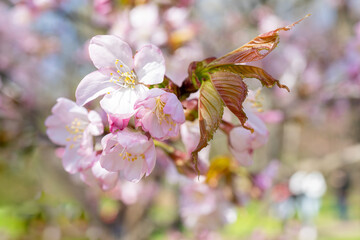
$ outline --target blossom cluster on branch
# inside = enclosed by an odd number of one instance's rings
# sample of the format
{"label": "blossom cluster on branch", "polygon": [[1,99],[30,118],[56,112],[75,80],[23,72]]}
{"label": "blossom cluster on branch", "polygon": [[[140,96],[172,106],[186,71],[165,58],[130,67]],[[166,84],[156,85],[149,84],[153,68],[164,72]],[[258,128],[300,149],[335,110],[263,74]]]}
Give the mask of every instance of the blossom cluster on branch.
{"label": "blossom cluster on branch", "polygon": [[[99,35],[92,38],[89,45],[89,55],[97,70],[85,76],[80,82],[76,91],[76,102],[61,97],[52,110],[52,115],[46,119],[47,134],[53,142],[62,146],[60,153],[65,170],[72,174],[79,173],[82,180],[91,186],[98,186],[105,191],[117,191],[124,180],[137,183],[145,176],[149,176],[154,169],[158,158],[165,158],[171,161],[166,168],[173,168],[178,176],[177,181],[183,182],[184,196],[182,202],[193,202],[184,206],[183,216],[186,222],[187,214],[193,215],[197,212],[192,210],[192,205],[202,211],[198,217],[191,216],[191,221],[215,214],[227,222],[232,215],[222,215],[232,208],[230,202],[242,202],[234,191],[232,197],[228,198],[229,204],[224,204],[224,210],[214,209],[215,202],[222,201],[224,189],[231,188],[238,178],[238,167],[251,163],[253,151],[266,143],[268,134],[265,124],[255,113],[256,99],[247,100],[248,90],[243,78],[256,78],[266,87],[276,86],[289,89],[260,68],[244,64],[264,58],[275,48],[279,41],[278,31],[291,29],[299,21],[291,25],[262,34],[243,46],[219,58],[210,58],[189,64],[188,75],[179,86],[165,75],[165,60],[160,49],[152,44],[143,46],[134,54],[128,43],[114,35]],[[228,137],[229,148],[234,157],[235,161],[228,158],[218,158],[210,162],[206,147],[219,127]],[[224,111],[235,116],[241,124],[235,126]],[[99,97],[100,113],[89,109],[94,108]],[[180,131],[185,152],[178,147],[181,142],[178,137]],[[223,178],[227,179],[224,187],[219,188]],[[201,176],[201,183],[195,183],[194,179]],[[258,181],[260,190],[261,180],[260,174]],[[198,199],[199,194],[205,196]]]}

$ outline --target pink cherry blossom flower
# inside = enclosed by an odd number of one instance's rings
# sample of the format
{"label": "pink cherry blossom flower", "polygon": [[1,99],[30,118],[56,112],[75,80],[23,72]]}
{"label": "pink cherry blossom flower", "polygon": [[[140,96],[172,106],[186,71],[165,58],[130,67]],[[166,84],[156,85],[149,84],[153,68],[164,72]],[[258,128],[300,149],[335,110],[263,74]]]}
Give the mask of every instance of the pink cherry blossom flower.
{"label": "pink cherry blossom flower", "polygon": [[235,221],[237,217],[236,212],[234,208],[225,198],[222,192],[216,189],[211,189],[208,185],[198,182],[189,181],[182,186],[181,190],[180,201],[180,214],[186,226],[191,228],[204,229],[215,229],[222,225],[226,223],[230,223]]}
{"label": "pink cherry blossom flower", "polygon": [[164,59],[160,50],[155,45],[147,45],[143,47],[132,58],[132,51],[129,45],[116,36],[110,35],[99,35],[92,38],[89,45],[89,51],[90,57],[95,66],[98,70],[91,73],[84,77],[77,88],[76,92],[77,104],[83,105],[102,95],[105,95],[100,102],[101,107],[108,113],[120,115],[124,117],[131,117],[134,113],[134,104],[139,97],[149,89],[145,85],[159,84],[163,81],[165,70],[165,66]]}
{"label": "pink cherry blossom flower", "polygon": [[279,162],[276,160],[272,160],[265,169],[264,169],[254,177],[254,184],[258,187],[263,191],[265,191],[272,187],[274,177],[275,177],[278,172],[279,166]]}
{"label": "pink cherry blossom flower", "polygon": [[254,132],[252,133],[248,130],[242,127],[236,127],[231,130],[229,134],[230,151],[234,156],[237,161],[242,164],[247,165],[252,162],[252,157],[254,149],[256,149],[262,146],[267,142],[268,138],[268,132],[266,126],[263,121],[250,110],[248,108],[244,108],[244,110],[247,115],[248,119],[246,124],[250,127],[254,129]]}
{"label": "pink cherry blossom flower", "polygon": [[144,175],[147,176],[151,173],[155,165],[156,157],[155,147],[153,141],[140,132],[135,132],[125,128],[124,130],[109,134],[104,137],[101,142],[103,147],[103,151],[100,160],[101,166],[107,170],[113,172],[118,171],[120,172],[120,176],[131,182],[138,182]]}
{"label": "pink cherry blossom flower", "polygon": [[135,104],[135,109],[138,110],[135,116],[136,126],[142,126],[143,130],[149,132],[152,137],[159,140],[163,140],[170,137],[174,137],[178,135],[179,131],[179,125],[185,122],[185,117],[182,105],[176,96],[176,95],[157,88],[154,88],[147,92],[143,99],[138,100]]}
{"label": "pink cherry blossom flower", "polygon": [[103,126],[100,115],[94,111],[89,112],[84,108],[77,105],[72,101],[65,98],[59,98],[52,110],[53,115],[50,116],[46,119],[45,124],[47,128],[47,136],[55,143],[66,147],[62,158],[64,169],[70,173],[75,173],[90,167],[94,161],[93,142],[93,136],[97,136],[103,133]]}

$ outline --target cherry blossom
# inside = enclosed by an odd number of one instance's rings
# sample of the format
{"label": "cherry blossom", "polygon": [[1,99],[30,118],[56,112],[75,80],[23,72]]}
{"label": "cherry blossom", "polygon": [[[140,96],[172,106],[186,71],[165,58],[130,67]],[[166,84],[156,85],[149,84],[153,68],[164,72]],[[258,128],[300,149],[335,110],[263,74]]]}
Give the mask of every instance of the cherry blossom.
{"label": "cherry blossom", "polygon": [[107,170],[113,172],[120,171],[120,177],[132,182],[138,182],[144,175],[147,176],[151,173],[155,165],[156,157],[155,147],[153,141],[140,132],[133,131],[126,128],[124,130],[109,134],[103,137],[101,143],[103,147],[103,151],[100,160],[101,166]]}
{"label": "cherry blossom", "polygon": [[94,161],[93,142],[93,136],[97,136],[103,133],[103,126],[100,115],[94,111],[89,112],[84,108],[77,105],[71,100],[64,98],[59,98],[52,110],[53,115],[50,116],[46,119],[45,124],[47,128],[47,136],[55,143],[66,147],[62,158],[64,169],[70,173],[75,173],[90,167]]}
{"label": "cherry blossom", "polygon": [[215,229],[224,224],[233,222],[236,220],[237,216],[236,212],[234,208],[223,196],[223,192],[211,188],[207,185],[201,182],[187,181],[187,183],[182,186],[180,198],[180,214],[186,226],[191,228],[206,229]]}
{"label": "cherry blossom", "polygon": [[115,21],[110,30],[110,33],[121,37],[133,46],[138,47],[143,45],[146,43],[150,43],[159,46],[163,45],[167,42],[168,38],[166,30],[166,27],[161,24],[160,11],[159,7],[155,4],[149,3],[147,4],[143,4],[136,6],[132,9],[128,9],[119,13]]}
{"label": "cherry blossom", "polygon": [[98,70],[91,73],[84,77],[80,83],[76,91],[76,97],[78,105],[83,105],[102,95],[105,95],[100,102],[101,107],[108,113],[120,115],[124,117],[131,117],[134,113],[134,104],[138,98],[148,90],[147,85],[160,84],[163,80],[165,69],[164,59],[160,50],[155,45],[147,45],[143,47],[132,57],[132,51],[129,45],[116,36],[110,35],[99,35],[92,38],[90,42],[89,49],[90,58]]}
{"label": "cherry blossom", "polygon": [[141,99],[135,103],[135,109],[138,110],[135,116],[136,126],[142,126],[143,130],[149,132],[152,137],[159,140],[163,140],[170,137],[174,137],[178,135],[179,131],[179,125],[185,122],[185,118],[183,108],[180,102],[177,98],[176,95],[157,88],[154,88],[147,92],[143,99]]}
{"label": "cherry blossom", "polygon": [[248,108],[244,108],[245,113],[246,112],[248,119],[246,124],[250,127],[254,129],[254,132],[252,133],[248,130],[242,127],[236,127],[231,130],[229,134],[229,143],[231,152],[239,163],[246,165],[250,164],[252,161],[252,155],[254,150],[262,146],[267,142],[268,138],[268,132],[266,127],[263,121]]}
{"label": "cherry blossom", "polygon": [[254,184],[263,191],[265,191],[272,187],[274,177],[275,177],[278,172],[279,164],[279,162],[275,160],[274,160],[272,161],[271,161],[265,169],[264,169],[254,177]]}

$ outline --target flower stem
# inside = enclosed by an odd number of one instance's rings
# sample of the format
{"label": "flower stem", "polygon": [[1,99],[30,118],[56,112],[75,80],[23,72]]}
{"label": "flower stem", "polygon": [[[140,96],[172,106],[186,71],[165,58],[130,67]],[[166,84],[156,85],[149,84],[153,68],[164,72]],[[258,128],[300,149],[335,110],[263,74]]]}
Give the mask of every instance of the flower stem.
{"label": "flower stem", "polygon": [[173,147],[164,142],[158,141],[159,140],[154,140],[154,142],[155,146],[160,148],[164,150],[165,152],[169,154],[173,154],[174,153],[176,149]]}

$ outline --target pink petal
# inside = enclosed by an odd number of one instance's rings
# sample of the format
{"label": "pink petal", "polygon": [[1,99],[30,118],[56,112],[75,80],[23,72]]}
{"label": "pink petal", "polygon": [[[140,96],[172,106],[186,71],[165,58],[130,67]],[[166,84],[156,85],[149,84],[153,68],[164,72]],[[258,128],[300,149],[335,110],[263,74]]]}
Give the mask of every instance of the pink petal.
{"label": "pink petal", "polygon": [[163,109],[165,114],[169,114],[173,120],[178,123],[184,123],[185,121],[185,117],[183,107],[181,103],[178,99],[175,94],[171,93],[167,93],[168,97],[166,104]]}
{"label": "pink petal", "polygon": [[149,149],[145,154],[145,158],[147,163],[147,167],[146,176],[150,175],[150,174],[153,170],[155,166],[156,160],[156,152],[154,144],[152,144],[152,145]]}
{"label": "pink petal", "polygon": [[97,180],[94,176],[90,167],[89,169],[87,169],[83,171],[81,171],[79,175],[81,180],[89,186],[92,187],[96,187],[97,185]]}
{"label": "pink petal", "polygon": [[150,146],[152,142],[148,139],[148,137],[140,132],[136,132],[128,129],[127,128],[117,133],[117,140],[119,144],[127,148],[127,152],[137,155],[141,154],[147,150]]}
{"label": "pink petal", "polygon": [[101,68],[114,67],[116,59],[119,59],[121,64],[125,66],[130,69],[132,69],[132,61],[133,63],[132,55],[132,51],[129,45],[118,37],[113,35],[97,35],[91,39],[89,47],[89,53],[90,57],[94,64],[96,68],[100,69]]}
{"label": "pink petal", "polygon": [[94,71],[83,78],[77,87],[75,95],[76,95],[76,102],[77,104],[82,106],[91,101],[102,95],[106,94],[106,93],[114,91],[114,84],[109,81],[111,77],[103,74],[99,71]]}
{"label": "pink petal", "polygon": [[100,157],[100,163],[103,168],[109,171],[113,172],[118,171],[124,168],[124,162],[125,162],[120,155],[123,151],[124,147],[120,145],[117,145],[116,137],[118,136],[111,133],[105,136],[104,136],[101,142],[102,143],[103,151],[102,155]]}
{"label": "pink petal", "polygon": [[52,109],[52,113],[57,116],[60,120],[66,123],[70,122],[72,121],[74,117],[78,117],[84,120],[86,120],[87,113],[86,109],[79,106],[74,102],[68,99],[64,98],[58,98],[56,103]]}
{"label": "pink petal", "polygon": [[106,153],[111,152],[111,150],[117,143],[117,141],[116,134],[108,133],[110,134],[105,135],[101,140],[101,144],[103,148],[103,154],[104,152]]}
{"label": "pink petal", "polygon": [[234,127],[230,132],[229,136],[231,148],[235,149],[237,151],[242,152],[240,151],[245,151],[250,148],[251,148],[252,134],[250,131],[241,127]]}
{"label": "pink petal", "polygon": [[72,174],[82,171],[90,167],[93,163],[96,160],[94,156],[90,154],[86,154],[86,155],[80,150],[82,150],[80,146],[78,145],[71,144],[66,147],[64,155],[62,159],[63,166],[66,171]]}
{"label": "pink petal", "polygon": [[57,144],[62,145],[66,145],[67,143],[66,139],[68,138],[69,134],[66,130],[65,126],[67,125],[59,119],[59,117],[52,115],[48,117],[45,122],[45,126],[47,127],[47,131],[46,132],[51,141]]}
{"label": "pink petal", "polygon": [[241,151],[243,152],[236,151],[232,149],[230,149],[232,154],[239,163],[245,166],[248,166],[252,164],[252,151]]}
{"label": "pink petal", "polygon": [[[86,128],[83,133],[82,135],[81,144],[80,142],[80,147],[79,151],[82,151],[83,153],[83,155],[89,154],[92,154],[91,153],[93,149],[93,137],[90,133],[90,132],[89,128]],[[89,152],[90,150],[90,153]]]}
{"label": "pink petal", "polygon": [[136,161],[130,162],[127,163],[127,167],[124,169],[123,174],[124,178],[129,181],[132,182],[136,183],[140,181],[140,179],[144,176],[146,169],[146,164],[144,159],[137,159]]}
{"label": "pink petal", "polygon": [[116,184],[118,179],[118,173],[116,172],[110,172],[105,169],[101,166],[100,161],[96,162],[92,168],[92,172],[95,177],[99,182],[99,184],[102,189],[102,190],[107,191],[115,187]]}
{"label": "pink petal", "polygon": [[124,162],[127,160],[123,160],[120,154],[122,152],[123,148],[120,146],[116,146],[115,148],[114,146],[114,151],[107,153],[103,153],[100,158],[100,163],[103,168],[111,172],[113,172],[121,170],[124,168]]}
{"label": "pink petal", "polygon": [[104,128],[101,117],[98,113],[92,110],[88,113],[88,119],[90,122],[89,126],[88,124],[89,133],[94,136],[102,135]]}
{"label": "pink petal", "polygon": [[117,90],[112,93],[105,95],[103,99],[100,102],[101,107],[109,114],[115,114],[119,115],[124,118],[130,117],[135,113],[134,106],[135,103],[142,94],[149,90],[144,85],[139,84],[135,86],[135,89],[129,88],[122,88]]}
{"label": "pink petal", "polygon": [[187,152],[189,156],[194,149],[195,151],[195,149],[199,142],[200,136],[199,123],[197,118],[196,120],[192,122],[188,121],[185,122],[185,124],[182,124],[180,129],[181,133],[182,142],[183,142],[185,146],[186,152]]}
{"label": "pink petal", "polygon": [[166,124],[165,121],[161,126],[159,123],[157,116],[153,112],[149,111],[148,112],[148,113],[144,115],[144,116],[141,120],[143,130],[149,132],[153,138],[160,140],[166,135],[166,133],[165,129],[162,125]]}
{"label": "pink petal", "polygon": [[249,109],[245,107],[244,110],[248,118],[247,123],[248,124],[254,129],[254,131],[262,135],[266,135],[268,132],[267,128],[265,124],[261,119],[260,117],[259,117],[253,112]]}
{"label": "pink petal", "polygon": [[52,109],[53,114],[54,113],[58,113],[60,115],[67,113],[71,109],[75,107],[77,107],[76,103],[66,98],[58,98],[57,101],[57,105],[56,103]]}
{"label": "pink petal", "polygon": [[139,79],[139,82],[149,85],[158,84],[162,82],[164,77],[165,71],[165,61],[160,49],[153,45],[146,45],[137,52],[134,57],[134,68],[137,75]]}

